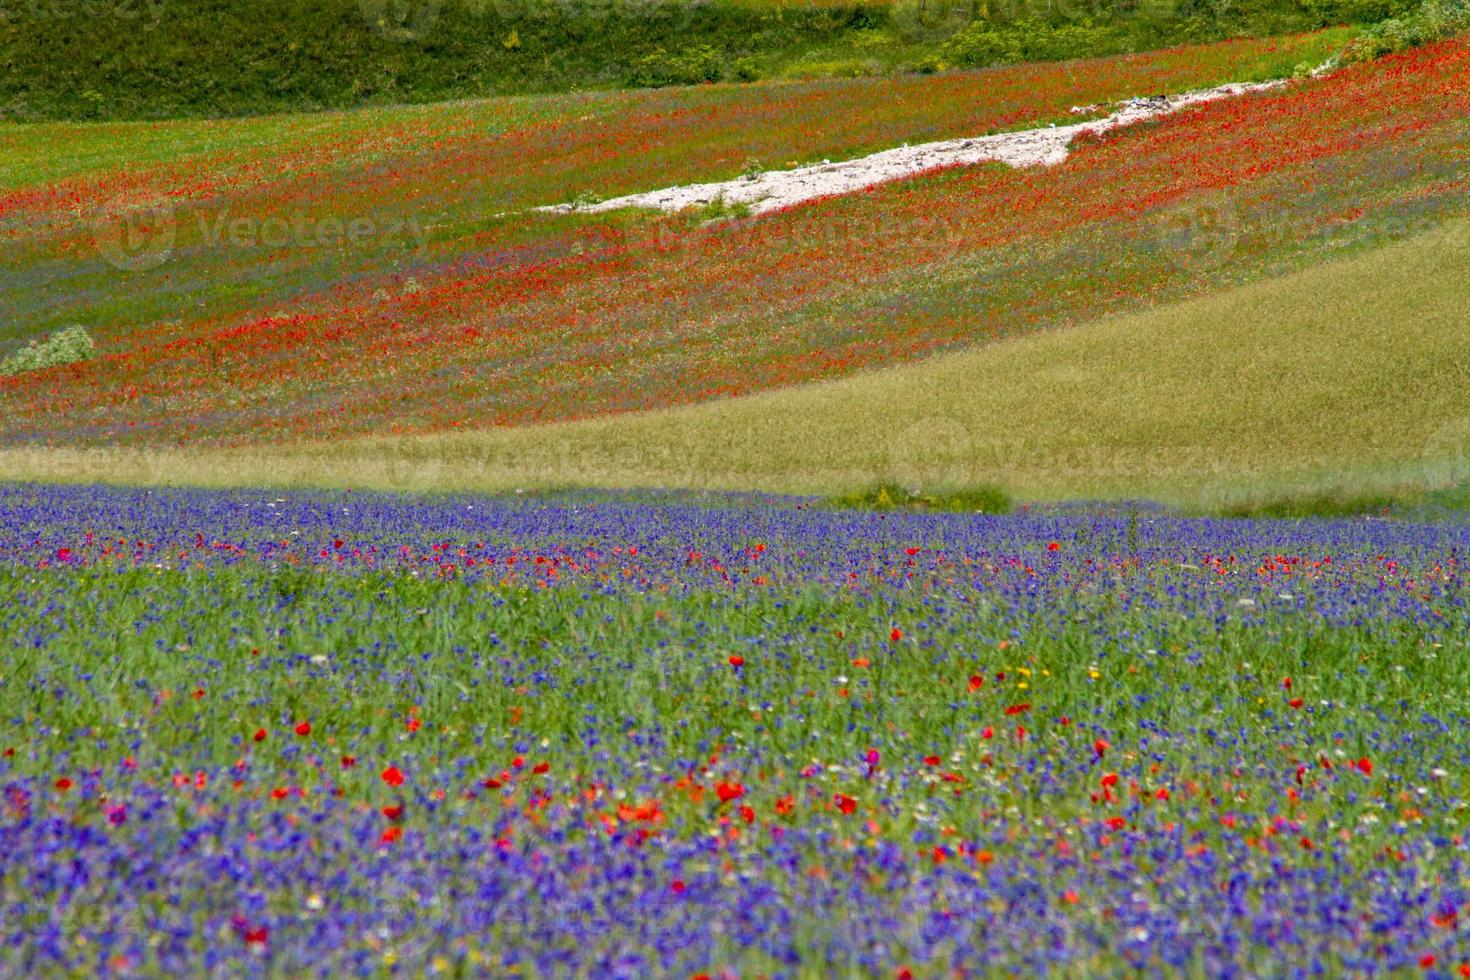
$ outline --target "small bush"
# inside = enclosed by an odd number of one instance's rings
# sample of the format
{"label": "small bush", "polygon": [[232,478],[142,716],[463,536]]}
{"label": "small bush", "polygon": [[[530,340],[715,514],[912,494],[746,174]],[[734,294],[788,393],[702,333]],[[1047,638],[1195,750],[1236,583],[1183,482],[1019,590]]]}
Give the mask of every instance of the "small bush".
{"label": "small bush", "polygon": [[1126,48],[1127,40],[1118,28],[1096,25],[1090,21],[1056,24],[1033,18],[1007,24],[975,23],[954,35],[943,45],[943,59],[954,66],[981,67],[1036,61],[1052,61],[1094,56]]}
{"label": "small bush", "polygon": [[706,45],[698,45],[673,53],[660,49],[639,59],[632,67],[627,77],[627,83],[634,87],[657,87],[706,83],[718,81],[722,77],[725,58],[721,51]]}
{"label": "small bush", "polygon": [[729,202],[722,194],[701,206],[691,209],[690,214],[696,225],[717,221],[746,218],[751,214],[751,208],[749,204],[744,202]]}
{"label": "small bush", "polygon": [[35,340],[0,363],[0,375],[13,375],[86,360],[93,356],[96,344],[82,326],[73,326],[59,331],[42,340]]}
{"label": "small bush", "polygon": [[760,79],[760,67],[756,60],[748,56],[735,61],[732,67],[732,73],[734,80],[742,82],[752,82]]}
{"label": "small bush", "polygon": [[864,490],[832,498],[828,502],[836,508],[885,511],[894,510],[970,513],[1003,514],[1011,511],[1013,507],[1012,499],[999,487],[988,485],[933,493],[911,491],[893,482],[885,482]]}

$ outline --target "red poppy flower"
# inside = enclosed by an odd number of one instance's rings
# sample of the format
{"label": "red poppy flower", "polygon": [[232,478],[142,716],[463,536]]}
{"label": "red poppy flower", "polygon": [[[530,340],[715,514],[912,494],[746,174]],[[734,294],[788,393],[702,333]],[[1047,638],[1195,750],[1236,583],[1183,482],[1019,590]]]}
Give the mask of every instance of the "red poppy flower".
{"label": "red poppy flower", "polygon": [[533,774],[546,774],[549,770],[549,763],[545,762],[541,762],[532,767]]}
{"label": "red poppy flower", "polygon": [[685,884],[682,880],[676,879],[670,885],[671,890],[676,894],[683,894],[687,888]]}
{"label": "red poppy flower", "polygon": [[267,737],[267,731],[263,728],[258,728],[253,735],[253,740],[258,743],[264,741]]}
{"label": "red poppy flower", "polygon": [[402,818],[404,808],[402,804],[387,806],[382,807],[381,811],[384,817],[390,821],[396,822]]}
{"label": "red poppy flower", "polygon": [[1048,543],[1047,548],[1048,552],[1057,552],[1060,548],[1060,542],[1053,540]]}
{"label": "red poppy flower", "polygon": [[923,758],[923,762],[928,766],[938,766],[941,760],[939,756],[935,755],[928,755]]}
{"label": "red poppy flower", "polygon": [[309,721],[302,721],[295,726],[295,731],[298,736],[305,737],[310,735],[312,727]]}
{"label": "red poppy flower", "polygon": [[1030,703],[1022,703],[1009,706],[1005,709],[1005,715],[1012,716],[1024,713],[1030,709]]}
{"label": "red poppy flower", "polygon": [[742,805],[739,811],[741,818],[745,823],[749,824],[754,822],[756,815],[754,808],[748,805]]}
{"label": "red poppy flower", "polygon": [[739,655],[732,655],[728,657],[728,663],[733,667],[740,667],[744,665],[745,661],[743,657]]}
{"label": "red poppy flower", "polygon": [[1366,757],[1362,757],[1356,764],[1358,769],[1365,775],[1371,776],[1373,771],[1373,763]]}
{"label": "red poppy flower", "polygon": [[1107,773],[1101,778],[1100,782],[1102,787],[1109,788],[1116,785],[1119,777],[1116,773]]}
{"label": "red poppy flower", "polygon": [[857,807],[857,802],[855,798],[844,794],[839,793],[834,796],[834,801],[840,811],[844,814],[850,814],[854,813]]}
{"label": "red poppy flower", "polygon": [[341,759],[341,766],[343,769],[347,769],[355,767],[357,761],[354,756],[344,755]]}
{"label": "red poppy flower", "polygon": [[896,643],[900,641],[903,637],[902,630],[896,627],[891,630],[889,638],[891,642]]}
{"label": "red poppy flower", "polygon": [[980,690],[983,686],[984,682],[983,676],[979,675],[971,675],[968,681],[968,689],[972,692]]}
{"label": "red poppy flower", "polygon": [[401,771],[396,766],[390,766],[382,771],[381,778],[387,785],[395,787],[403,785],[404,777]]}
{"label": "red poppy flower", "polygon": [[58,791],[65,792],[72,788],[73,783],[68,777],[61,777],[55,781],[55,787]]}
{"label": "red poppy flower", "polygon": [[721,781],[716,787],[716,793],[719,799],[722,803],[731,801],[740,798],[745,794],[746,790],[743,784],[726,782]]}
{"label": "red poppy flower", "polygon": [[1099,759],[1102,758],[1110,747],[1110,743],[1103,739],[1099,739],[1095,741],[1093,746],[1095,754]]}
{"label": "red poppy flower", "polygon": [[379,843],[383,845],[391,844],[401,839],[403,831],[401,827],[395,825],[387,828],[383,831],[379,839]]}
{"label": "red poppy flower", "polygon": [[984,739],[992,739],[994,734],[992,726],[987,726],[982,730],[981,737]]}

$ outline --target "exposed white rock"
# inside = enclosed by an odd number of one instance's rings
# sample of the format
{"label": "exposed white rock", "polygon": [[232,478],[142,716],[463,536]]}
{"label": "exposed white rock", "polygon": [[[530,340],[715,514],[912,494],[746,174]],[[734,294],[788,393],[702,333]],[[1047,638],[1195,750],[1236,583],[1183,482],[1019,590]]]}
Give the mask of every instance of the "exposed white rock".
{"label": "exposed white rock", "polygon": [[1016,167],[1056,165],[1067,158],[1071,142],[1083,132],[1099,133],[1174,112],[1186,107],[1283,86],[1284,80],[1259,83],[1234,83],[1172,96],[1156,96],[1129,100],[1105,118],[1061,126],[1053,125],[1034,129],[900,147],[849,160],[742,176],[726,181],[677,186],[585,204],[558,204],[540,210],[597,212],[626,207],[652,208],[673,212],[718,201],[748,206],[752,214],[767,212],[822,197],[856,192],[871,186],[941,167],[996,161]]}

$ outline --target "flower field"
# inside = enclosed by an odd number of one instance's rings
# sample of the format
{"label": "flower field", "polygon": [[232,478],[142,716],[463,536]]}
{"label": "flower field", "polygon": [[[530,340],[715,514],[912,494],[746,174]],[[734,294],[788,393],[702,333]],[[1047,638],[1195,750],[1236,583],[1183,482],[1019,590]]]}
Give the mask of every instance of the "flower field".
{"label": "flower field", "polygon": [[789,976],[1463,974],[1467,968],[1467,649],[1466,526],[1373,521],[1280,523],[1181,519],[1147,507],[1033,511],[1002,517],[842,513],[790,498],[726,498],[717,508],[674,499],[401,497],[354,494],[0,487],[0,577],[7,656],[0,705],[0,973],[689,975]]}
{"label": "flower field", "polygon": [[[0,380],[4,438],[11,443],[240,443],[521,423],[653,408],[837,375],[1029,327],[1085,317],[1207,284],[1177,261],[1176,236],[1210,229],[1223,200],[1240,219],[1241,254],[1220,266],[1245,275],[1261,253],[1273,262],[1361,207],[1369,217],[1411,201],[1459,205],[1457,186],[1424,187],[1414,174],[1378,174],[1390,136],[1410,134],[1426,160],[1459,153],[1465,52],[1453,44],[1182,118],[1085,149],[1056,171],[1014,173],[985,169],[930,176],[760,220],[711,224],[644,214],[548,216],[528,207],[855,154],[893,145],[1073,119],[1070,107],[1282,73],[1324,59],[1342,39],[1331,33],[1267,41],[1240,41],[1097,61],[917,77],[495,100],[436,107],[208,123],[14,127],[7,153],[16,170],[0,197],[0,337],[11,343],[78,323],[97,338],[102,356],[90,364]],[[1255,203],[1290,197],[1325,164],[1344,171],[1268,248],[1253,245]],[[1122,249],[1138,255],[1122,266],[1097,259]]]}

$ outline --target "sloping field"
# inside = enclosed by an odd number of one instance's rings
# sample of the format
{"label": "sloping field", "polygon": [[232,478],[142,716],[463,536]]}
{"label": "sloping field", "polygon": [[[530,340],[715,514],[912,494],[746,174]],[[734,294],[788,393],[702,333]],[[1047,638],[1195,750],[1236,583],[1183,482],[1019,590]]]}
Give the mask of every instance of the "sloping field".
{"label": "sloping field", "polygon": [[1024,497],[1151,496],[1176,502],[1209,505],[1258,494],[1352,487],[1390,490],[1450,485],[1470,477],[1470,359],[1465,346],[1466,267],[1470,267],[1470,221],[1278,279],[1077,329],[1023,337],[964,353],[839,381],[682,409],[560,425],[461,434],[239,451],[0,450],[0,470],[28,478],[229,485],[253,482],[418,489],[543,487],[569,484],[809,491],[847,490],[887,478],[926,488],[995,482]]}
{"label": "sloping field", "polygon": [[[910,79],[519,100],[375,113],[170,127],[24,127],[14,130],[21,179],[3,203],[2,322],[11,343],[78,322],[98,336],[106,357],[87,366],[4,381],[0,395],[7,441],[244,442],[553,420],[674,404],[845,373],[992,336],[999,320],[1015,326],[1105,313],[1097,295],[1137,301],[1141,283],[1083,272],[1089,288],[1057,292],[1058,309],[1016,309],[1014,296],[931,305],[912,281],[971,276],[966,266],[1032,264],[1084,234],[1115,250],[1113,238],[1179,232],[1169,208],[1180,208],[1189,233],[1200,193],[1196,153],[1236,165],[1211,179],[1231,185],[1295,165],[1287,180],[1313,179],[1317,159],[1384,150],[1392,79],[1407,74],[1404,114],[1433,155],[1449,140],[1464,52],[1452,47],[1295,88],[1278,102],[1252,101],[1275,116],[1232,161],[1217,151],[1258,114],[1238,106],[1176,122],[1047,174],[974,171],[906,182],[860,198],[822,203],[760,222],[697,226],[684,216],[529,214],[527,206],[736,174],[752,156],[771,165],[856,154],[910,140],[981,133],[1068,117],[1069,106],[1266,74],[1326,52],[1321,37],[1274,43],[1247,42],[1094,63]],[[1264,140],[1304,140],[1304,121],[1326,104],[1346,117],[1311,153],[1286,162]],[[896,290],[913,309],[885,311],[878,332],[848,308],[887,304]],[[1168,255],[1158,255],[1151,285],[1199,278]],[[99,142],[126,147],[99,171]],[[1017,282],[1036,295],[1047,281],[1025,270]],[[1402,179],[1381,193],[1417,192]]]}

